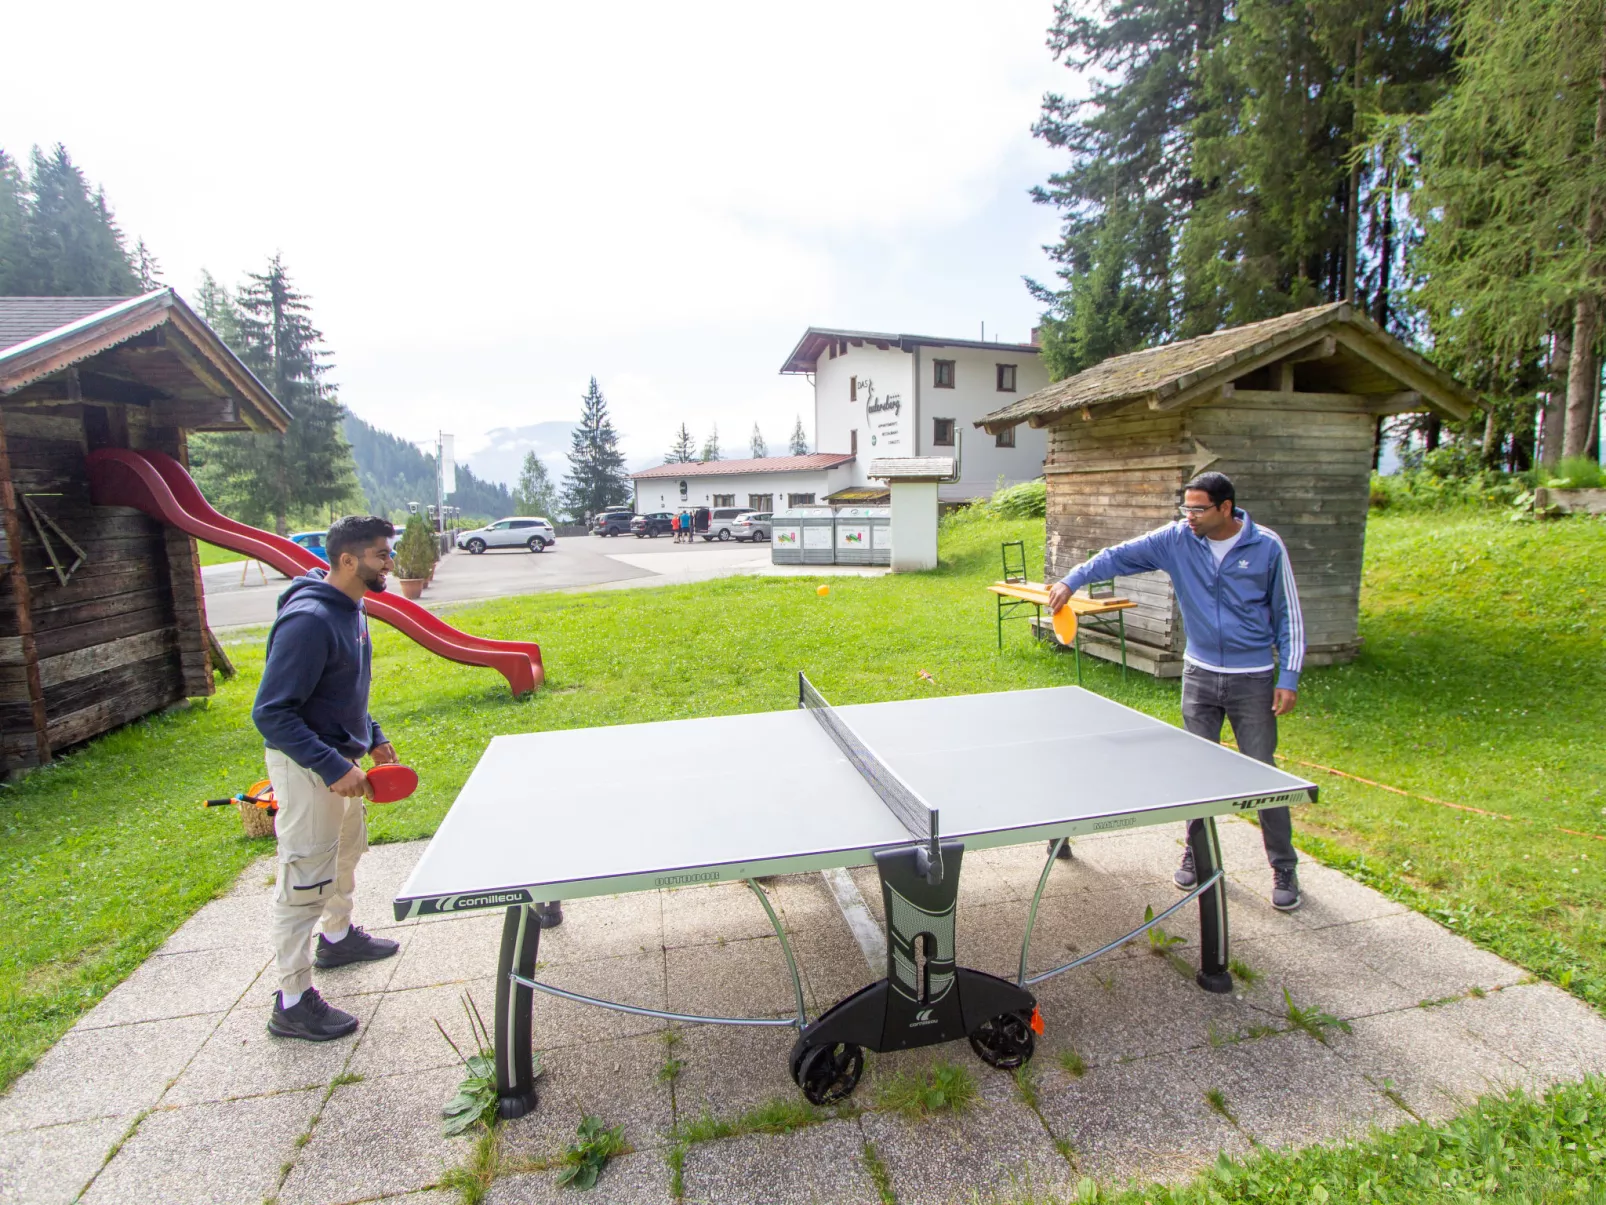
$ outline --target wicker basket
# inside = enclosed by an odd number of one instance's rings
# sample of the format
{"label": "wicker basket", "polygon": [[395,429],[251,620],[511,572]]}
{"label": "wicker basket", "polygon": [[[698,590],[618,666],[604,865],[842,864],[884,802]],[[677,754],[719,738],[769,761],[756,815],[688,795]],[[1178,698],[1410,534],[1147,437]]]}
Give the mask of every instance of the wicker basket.
{"label": "wicker basket", "polygon": [[252,802],[236,799],[235,803],[240,814],[245,835],[250,838],[275,836],[275,810],[258,806]]}

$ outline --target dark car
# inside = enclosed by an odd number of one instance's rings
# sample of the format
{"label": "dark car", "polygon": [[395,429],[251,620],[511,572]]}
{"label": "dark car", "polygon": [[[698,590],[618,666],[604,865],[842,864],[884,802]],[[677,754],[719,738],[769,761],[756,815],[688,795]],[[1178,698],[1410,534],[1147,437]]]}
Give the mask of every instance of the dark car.
{"label": "dark car", "polygon": [[637,516],[631,521],[631,530],[639,539],[650,536],[656,538],[659,534],[672,534],[672,516],[670,512],[656,512],[645,515]]}
{"label": "dark car", "polygon": [[631,533],[631,524],[636,515],[630,511],[614,511],[600,513],[592,520],[592,531],[594,535],[605,536],[616,536]]}

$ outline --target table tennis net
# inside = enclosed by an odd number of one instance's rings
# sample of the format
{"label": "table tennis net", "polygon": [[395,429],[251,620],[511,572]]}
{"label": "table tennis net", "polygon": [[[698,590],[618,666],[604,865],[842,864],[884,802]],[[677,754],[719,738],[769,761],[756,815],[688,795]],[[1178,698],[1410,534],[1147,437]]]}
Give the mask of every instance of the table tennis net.
{"label": "table tennis net", "polygon": [[938,811],[925,803],[891,767],[882,762],[837,714],[801,672],[799,678],[799,705],[809,711],[845,756],[912,836],[923,842],[930,842],[934,857],[938,838]]}

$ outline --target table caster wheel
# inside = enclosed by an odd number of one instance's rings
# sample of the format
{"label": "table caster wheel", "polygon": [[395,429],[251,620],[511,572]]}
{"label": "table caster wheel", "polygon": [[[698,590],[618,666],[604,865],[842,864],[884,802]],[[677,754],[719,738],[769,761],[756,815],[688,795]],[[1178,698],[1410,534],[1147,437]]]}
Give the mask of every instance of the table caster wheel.
{"label": "table caster wheel", "polygon": [[856,1087],[864,1066],[863,1048],[850,1042],[808,1047],[792,1065],[792,1076],[809,1102],[817,1106],[825,1106],[845,1100]]}
{"label": "table caster wheel", "polygon": [[970,1044],[978,1057],[991,1066],[1006,1070],[1012,1070],[1021,1066],[1031,1059],[1035,1049],[1035,1040],[1029,1015],[1019,1013],[1003,1013],[985,1022],[969,1035]]}

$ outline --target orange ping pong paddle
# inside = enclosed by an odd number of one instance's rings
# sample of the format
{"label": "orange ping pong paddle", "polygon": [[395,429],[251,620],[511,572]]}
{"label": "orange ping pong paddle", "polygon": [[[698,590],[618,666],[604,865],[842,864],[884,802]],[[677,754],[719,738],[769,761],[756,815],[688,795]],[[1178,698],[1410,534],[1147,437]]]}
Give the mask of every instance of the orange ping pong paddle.
{"label": "orange ping pong paddle", "polygon": [[1052,624],[1055,635],[1061,644],[1068,646],[1074,643],[1077,630],[1076,614],[1068,602],[1052,615]]}
{"label": "orange ping pong paddle", "polygon": [[373,767],[365,773],[371,790],[371,801],[379,804],[395,802],[408,797],[415,791],[418,784],[418,776],[415,770],[405,765],[392,763]]}

